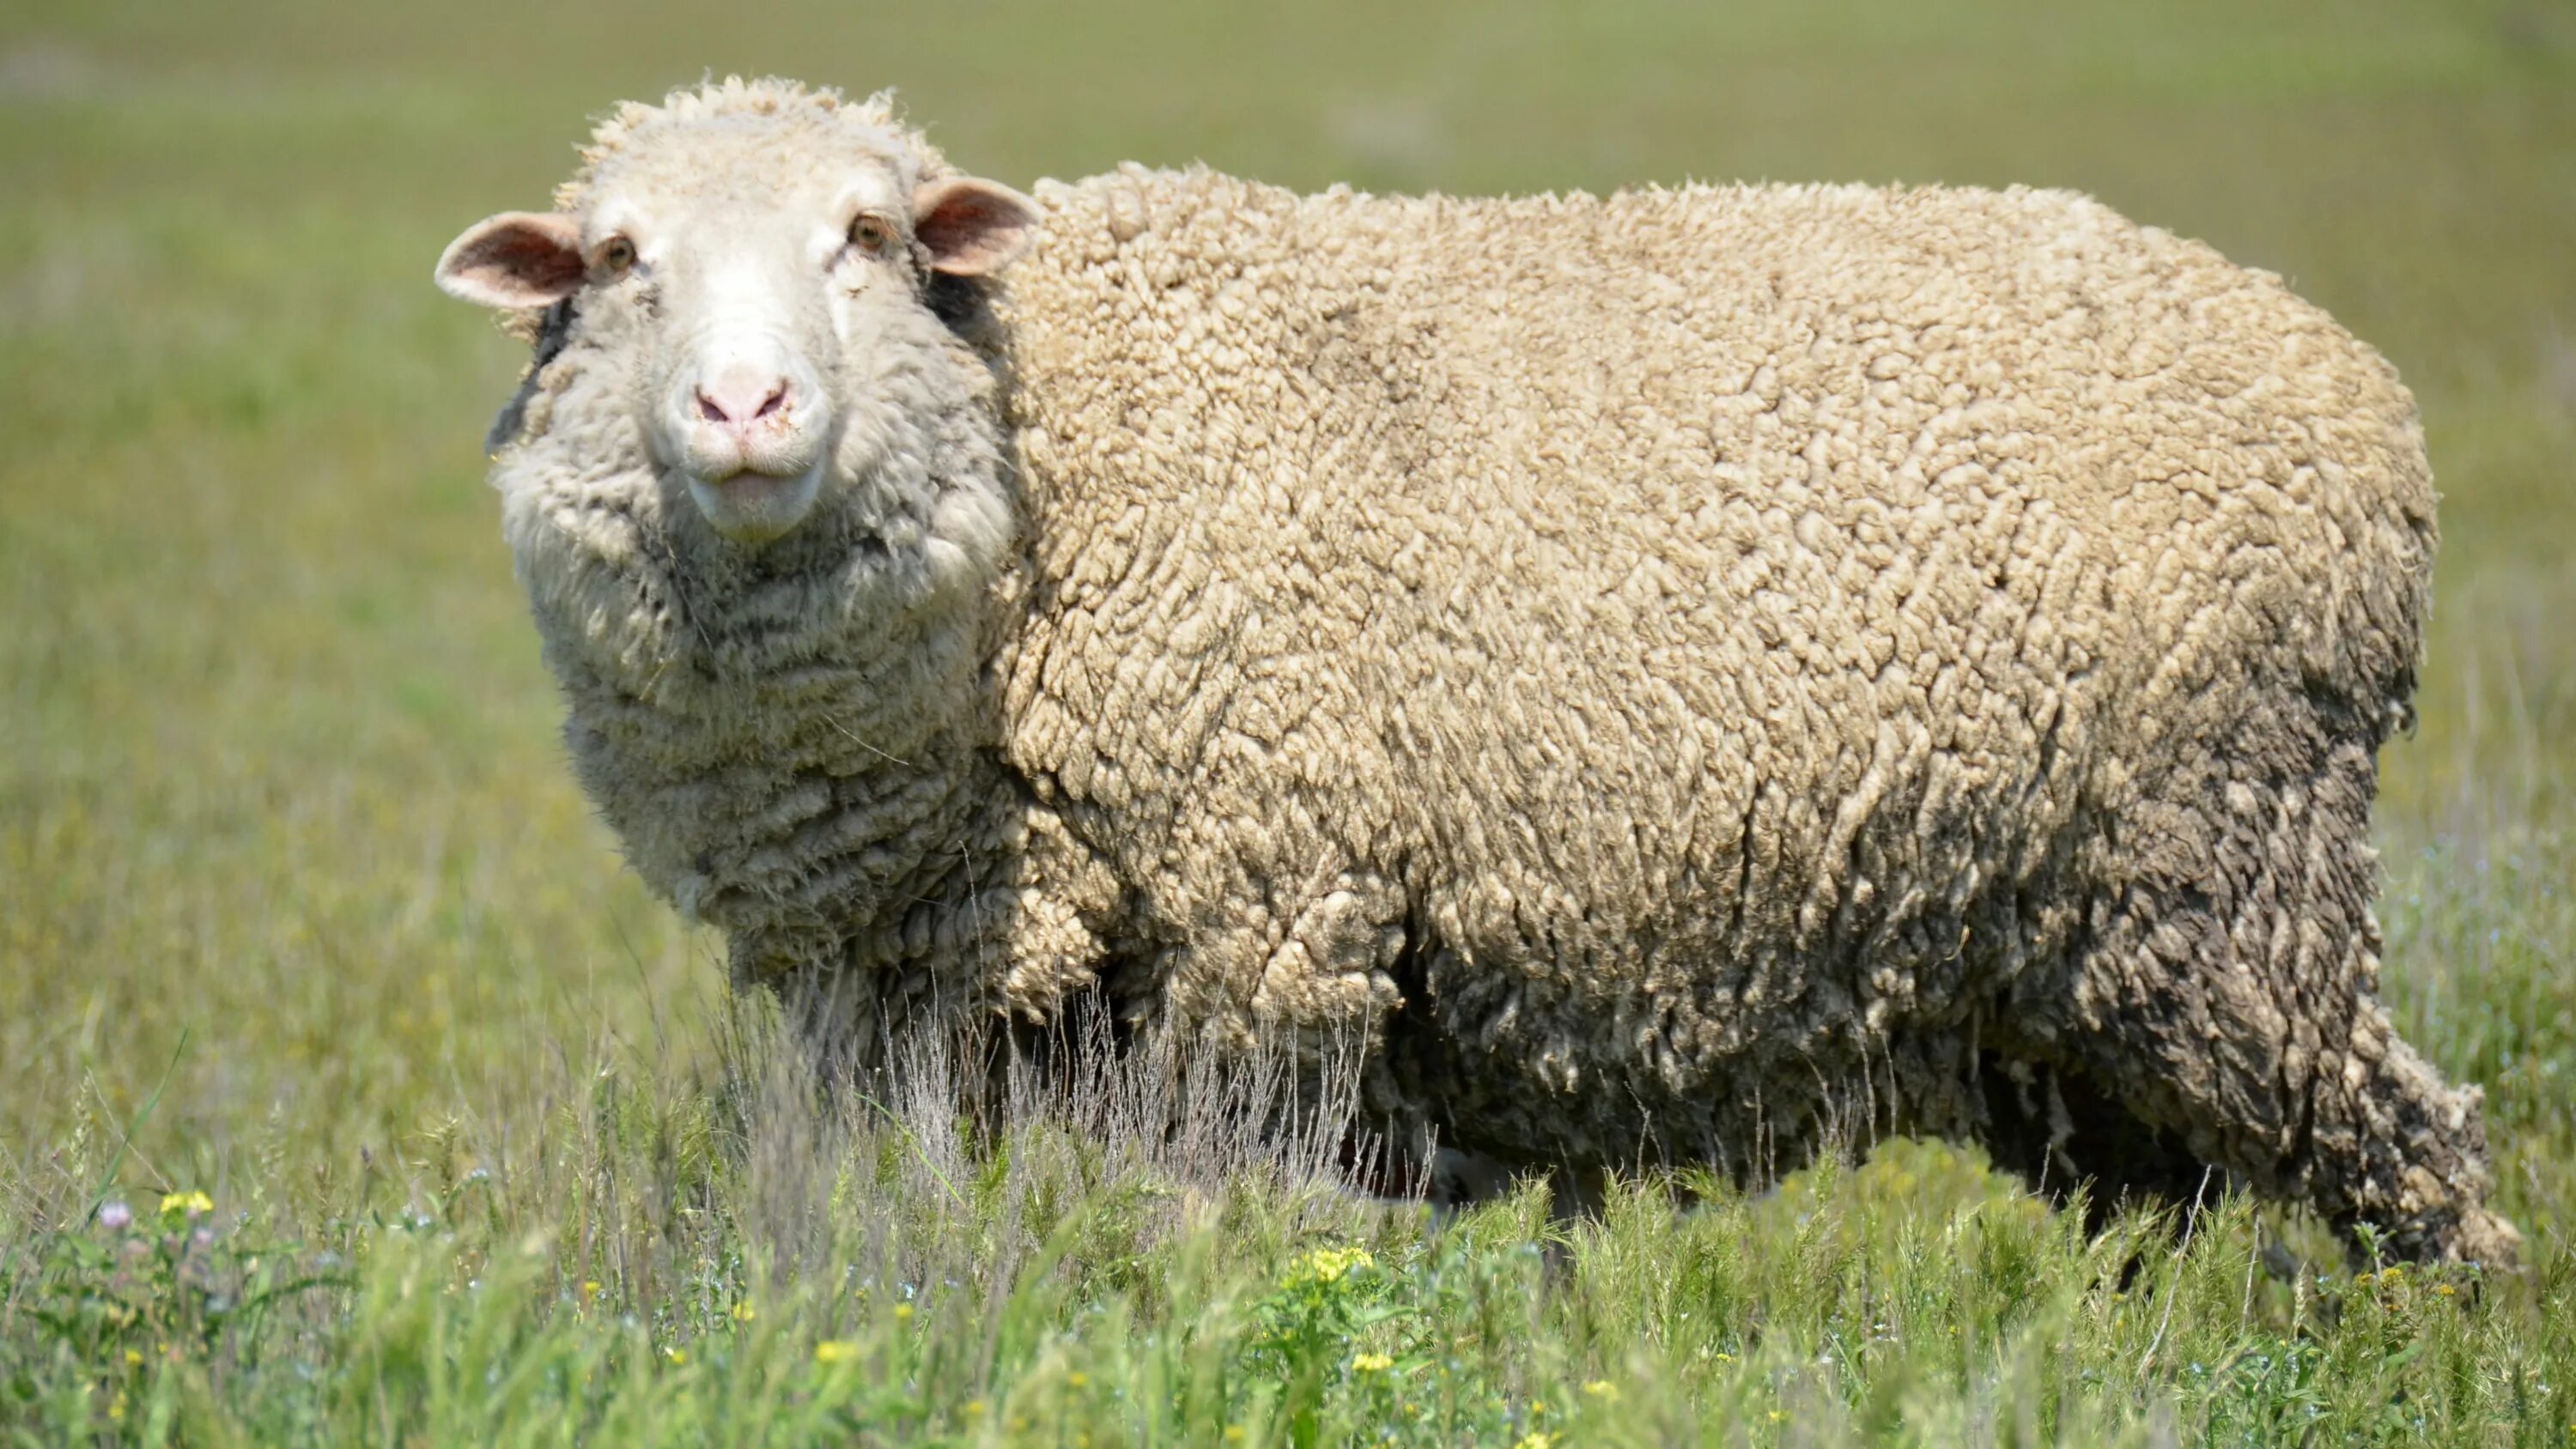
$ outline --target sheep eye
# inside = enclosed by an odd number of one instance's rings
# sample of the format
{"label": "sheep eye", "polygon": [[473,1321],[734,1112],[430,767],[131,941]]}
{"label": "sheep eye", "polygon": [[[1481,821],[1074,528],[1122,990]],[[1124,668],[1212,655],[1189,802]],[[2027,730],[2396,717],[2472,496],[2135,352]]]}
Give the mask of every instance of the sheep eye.
{"label": "sheep eye", "polygon": [[615,236],[602,243],[597,253],[597,264],[610,274],[623,274],[635,264],[637,254],[634,245],[625,237]]}
{"label": "sheep eye", "polygon": [[850,243],[867,256],[881,257],[891,249],[895,240],[895,233],[890,223],[882,217],[871,214],[861,214],[851,223],[849,237]]}

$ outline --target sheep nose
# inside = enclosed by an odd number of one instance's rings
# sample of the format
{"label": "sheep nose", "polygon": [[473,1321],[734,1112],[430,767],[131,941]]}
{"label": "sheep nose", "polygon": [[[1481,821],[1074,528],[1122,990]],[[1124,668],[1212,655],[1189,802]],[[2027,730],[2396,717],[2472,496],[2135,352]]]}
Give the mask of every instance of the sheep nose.
{"label": "sheep nose", "polygon": [[790,403],[790,380],[774,372],[730,367],[716,378],[698,385],[694,395],[702,419],[721,425],[739,426],[787,413]]}

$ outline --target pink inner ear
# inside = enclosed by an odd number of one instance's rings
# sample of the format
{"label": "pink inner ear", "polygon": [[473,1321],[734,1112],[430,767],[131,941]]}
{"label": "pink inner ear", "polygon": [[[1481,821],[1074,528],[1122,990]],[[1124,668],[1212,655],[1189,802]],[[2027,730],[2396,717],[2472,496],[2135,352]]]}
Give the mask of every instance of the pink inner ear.
{"label": "pink inner ear", "polygon": [[461,235],[442,258],[436,276],[441,288],[463,299],[497,307],[545,306],[577,291],[586,273],[586,264],[580,250],[578,228],[571,218],[556,214],[509,213],[489,219]]}
{"label": "pink inner ear", "polygon": [[929,253],[932,269],[954,275],[984,275],[996,271],[1025,252],[1038,217],[1034,204],[1010,189],[974,178],[952,178],[925,186],[916,196],[915,238]]}

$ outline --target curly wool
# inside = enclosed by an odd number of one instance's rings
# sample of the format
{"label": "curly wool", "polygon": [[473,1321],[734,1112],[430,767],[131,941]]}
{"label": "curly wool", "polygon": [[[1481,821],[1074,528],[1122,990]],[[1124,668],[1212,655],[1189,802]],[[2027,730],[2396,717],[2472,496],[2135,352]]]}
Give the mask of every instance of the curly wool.
{"label": "curly wool", "polygon": [[2368,815],[2378,746],[2408,709],[2434,541],[2433,494],[2413,405],[2387,364],[2270,277],[2067,193],[1760,186],[1498,201],[1293,195],[1220,175],[1129,173],[1039,193],[1054,215],[1045,249],[1013,276],[1005,318],[1038,584],[1008,692],[1009,757],[1135,894],[1125,932],[1156,944],[1164,1010],[1184,1020],[1377,1027],[1388,1102],[1512,1161],[1799,1160],[1852,1095],[1888,1126],[1982,1136],[2025,1165],[2172,1179],[2201,1163],[2434,1248],[2496,1255],[2475,1093],[2449,1090],[2391,1031],[2379,1004]]}
{"label": "curly wool", "polygon": [[923,337],[885,425],[913,430],[890,472],[754,561],[704,548],[641,486],[598,377],[615,339],[575,339],[530,382],[539,399],[498,468],[581,772],[649,881],[731,932],[747,979],[821,978],[880,1026],[934,998],[1045,1019],[1085,992],[1166,1040],[1360,1042],[1374,1111],[1512,1165],[1706,1161],[1746,1177],[1797,1164],[1840,1127],[1971,1136],[2019,1169],[2188,1195],[2208,1164],[2419,1254],[2509,1260],[2514,1230],[2493,1214],[2478,1108],[2395,1037],[2379,1004],[2369,816],[2379,744],[2407,716],[2434,540],[2433,493],[2412,401],[2384,361],[2269,277],[2067,192],[1737,186],[1501,200],[1294,194],[1213,173],[1134,170],[1038,191],[1050,221],[983,314]]}

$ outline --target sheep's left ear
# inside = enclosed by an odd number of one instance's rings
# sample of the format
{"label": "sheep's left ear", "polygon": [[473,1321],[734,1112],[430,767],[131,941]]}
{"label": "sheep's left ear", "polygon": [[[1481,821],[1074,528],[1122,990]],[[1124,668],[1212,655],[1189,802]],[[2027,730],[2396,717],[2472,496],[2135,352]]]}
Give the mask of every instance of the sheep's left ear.
{"label": "sheep's left ear", "polygon": [[926,183],[913,196],[913,227],[915,239],[926,252],[932,270],[957,276],[984,276],[998,271],[1028,250],[1043,214],[1033,200],[999,183],[972,177],[953,177]]}

